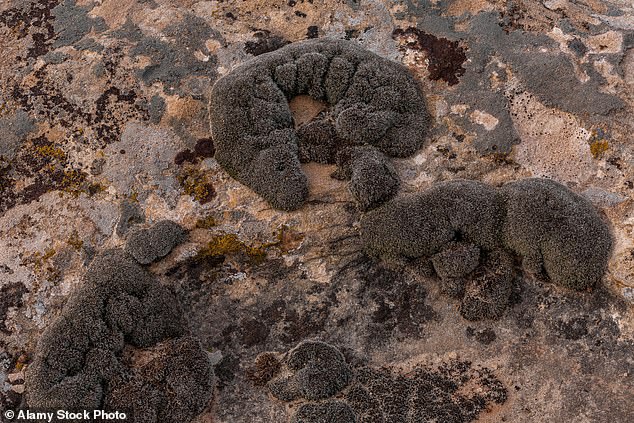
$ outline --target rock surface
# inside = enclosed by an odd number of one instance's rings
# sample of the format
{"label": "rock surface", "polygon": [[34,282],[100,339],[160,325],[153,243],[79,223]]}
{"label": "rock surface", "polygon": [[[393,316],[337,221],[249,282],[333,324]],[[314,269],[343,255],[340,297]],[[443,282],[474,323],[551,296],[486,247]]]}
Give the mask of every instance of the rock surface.
{"label": "rock surface", "polygon": [[[130,0],[96,2],[85,0],[10,0],[0,3],[0,192],[0,411],[14,409],[30,396],[29,372],[38,367],[38,343],[82,285],[88,266],[107,249],[123,248],[138,224],[148,227],[169,219],[188,231],[187,238],[168,255],[149,264],[142,270],[175,293],[190,336],[213,364],[216,383],[214,398],[193,422],[250,422],[320,421],[328,414],[385,423],[399,415],[458,421],[629,421],[634,413],[634,193],[634,10],[624,1],[373,0],[205,1]],[[331,177],[337,166],[332,144],[316,148],[315,139],[305,135],[302,148],[303,164],[309,194],[303,207],[291,212],[278,211],[226,173],[214,159],[215,146],[208,126],[212,84],[248,59],[309,38],[347,39],[382,57],[403,64],[422,87],[432,126],[422,149],[409,158],[389,159],[400,181],[399,194],[416,194],[449,179],[475,180],[496,187],[530,177],[551,178],[588,199],[608,223],[613,237],[611,258],[602,280],[590,291],[573,292],[525,273],[510,291],[482,292],[482,279],[507,276],[473,270],[474,277],[460,286],[437,278],[431,258],[380,260],[365,255],[359,236],[360,211],[346,182]],[[328,399],[283,401],[270,394],[267,381],[290,375],[284,356],[303,342],[324,342],[339,351],[353,376]],[[164,387],[173,371],[187,379],[191,365],[170,352],[193,351],[189,340],[181,344],[166,342],[136,362],[137,377]],[[312,126],[325,115],[319,102],[291,103],[294,120]],[[496,294],[509,304],[503,312],[478,300]],[[468,305],[448,301],[445,293],[462,289]],[[484,310],[491,317],[471,323],[461,315]],[[434,407],[410,408],[421,399]],[[143,382],[128,381],[143,393]]]}

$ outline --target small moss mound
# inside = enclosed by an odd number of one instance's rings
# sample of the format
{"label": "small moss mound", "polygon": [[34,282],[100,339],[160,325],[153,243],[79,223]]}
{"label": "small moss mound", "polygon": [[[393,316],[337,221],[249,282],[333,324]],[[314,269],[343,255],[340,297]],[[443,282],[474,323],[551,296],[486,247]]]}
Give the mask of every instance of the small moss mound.
{"label": "small moss mound", "polygon": [[560,184],[550,180],[532,178],[506,184],[500,191],[505,199],[507,216],[503,228],[504,242],[513,251],[523,257],[524,269],[536,274],[544,274],[555,283],[574,290],[582,290],[590,288],[598,282],[606,270],[612,247],[612,239],[609,228],[589,201]]}
{"label": "small moss mound", "polygon": [[[389,157],[403,157],[411,155],[423,145],[427,132],[429,117],[423,97],[415,80],[403,66],[361,48],[353,42],[344,40],[316,39],[292,44],[250,60],[216,82],[213,86],[210,107],[210,122],[216,149],[216,160],[235,179],[251,188],[277,209],[292,210],[301,207],[308,195],[307,179],[300,166],[300,161],[315,161],[321,163],[332,163],[339,148],[347,146],[371,146]],[[307,95],[315,100],[327,103],[331,109],[331,118],[317,120],[295,130],[289,101],[299,95]]]}
{"label": "small moss mound", "polygon": [[167,255],[175,246],[182,242],[185,236],[185,232],[183,228],[175,222],[167,220],[163,220],[158,222],[149,228],[141,228],[131,231],[126,246],[126,251],[141,264],[148,264]]}
{"label": "small moss mound", "polygon": [[304,341],[288,353],[288,357],[285,363],[290,373],[270,381],[268,387],[273,396],[284,401],[290,401],[300,398],[308,400],[318,400],[330,398],[347,386],[351,378],[351,372],[341,352],[331,345],[317,341]]}
{"label": "small moss mound", "polygon": [[337,162],[339,168],[335,175],[338,178],[351,180],[348,186],[350,192],[363,211],[373,209],[391,199],[398,192],[400,181],[395,168],[385,155],[374,148],[367,147],[358,147],[348,148],[339,152]]}

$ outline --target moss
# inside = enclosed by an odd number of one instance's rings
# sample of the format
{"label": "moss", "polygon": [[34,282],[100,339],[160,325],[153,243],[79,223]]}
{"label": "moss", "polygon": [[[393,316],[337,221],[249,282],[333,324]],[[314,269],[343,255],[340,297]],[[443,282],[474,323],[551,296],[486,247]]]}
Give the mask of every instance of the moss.
{"label": "moss", "polygon": [[[411,155],[424,144],[429,120],[424,99],[416,82],[403,66],[360,48],[356,43],[343,40],[318,39],[295,43],[256,57],[217,81],[212,89],[210,108],[210,122],[216,148],[216,160],[230,175],[256,192],[275,208],[283,210],[294,210],[302,206],[308,195],[308,181],[300,166],[300,159],[329,163],[333,161],[335,150],[350,145],[368,145],[390,157],[403,157]],[[296,131],[288,102],[299,95],[308,95],[314,100],[325,102],[331,107],[329,121],[312,122]]]}
{"label": "moss", "polygon": [[544,179],[528,179],[509,183],[498,189],[474,181],[454,181],[440,183],[427,190],[414,195],[400,197],[364,215],[361,220],[361,239],[366,251],[373,255],[392,257],[404,257],[408,259],[431,258],[436,272],[441,279],[441,289],[445,294],[462,299],[461,314],[471,320],[499,317],[510,302],[515,271],[514,259],[509,252],[521,257],[524,270],[539,277],[544,277],[556,284],[577,290],[589,289],[599,282],[606,269],[611,250],[612,240],[609,228],[589,201],[556,182]]}
{"label": "moss", "polygon": [[[58,409],[130,408],[148,421],[175,422],[188,421],[203,409],[211,397],[214,383],[213,370],[207,354],[197,341],[184,335],[186,329],[178,299],[171,291],[159,283],[126,253],[120,250],[109,250],[97,256],[91,264],[80,286],[71,295],[63,308],[61,316],[46,329],[39,340],[34,358],[25,373],[26,400],[30,407]],[[134,369],[122,356],[127,345],[136,349],[153,347],[154,359]]]}
{"label": "moss", "polygon": [[153,225],[149,228],[139,228],[131,231],[125,248],[127,252],[141,264],[148,264],[167,255],[173,248],[184,240],[186,235],[185,231],[181,226],[174,222],[167,220],[162,220]]}
{"label": "moss", "polygon": [[277,378],[268,383],[269,390],[276,398],[286,401],[302,398],[309,400],[318,400],[330,398],[346,387],[351,382],[352,374],[346,362],[344,357],[338,349],[328,344],[317,341],[303,341],[290,351],[284,363],[292,375]]}
{"label": "moss", "polygon": [[350,180],[348,187],[351,194],[358,204],[361,210],[365,211],[375,208],[389,200],[396,195],[400,185],[398,174],[392,164],[385,155],[373,148],[365,146],[348,148],[339,151],[337,157],[338,171],[334,174],[337,178]]}
{"label": "moss", "polygon": [[506,202],[506,217],[503,229],[505,245],[523,258],[524,269],[538,276],[545,276],[558,285],[577,290],[582,290],[590,288],[600,281],[607,267],[612,247],[612,237],[608,226],[591,203],[585,198],[576,194],[561,184],[547,179],[526,179],[506,184],[501,190]]}
{"label": "moss", "polygon": [[494,188],[475,181],[456,180],[437,184],[427,190],[414,195],[400,197],[364,215],[361,220],[361,238],[367,252],[372,255],[403,256],[410,258],[428,257],[439,252],[448,244],[455,241],[465,241],[483,248],[493,249],[501,244],[501,231],[504,212],[502,200]]}

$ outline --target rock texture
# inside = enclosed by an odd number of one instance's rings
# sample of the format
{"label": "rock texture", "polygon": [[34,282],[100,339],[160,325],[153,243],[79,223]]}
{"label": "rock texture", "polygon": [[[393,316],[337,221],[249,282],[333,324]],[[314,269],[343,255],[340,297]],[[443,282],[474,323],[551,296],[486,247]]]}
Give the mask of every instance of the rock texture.
{"label": "rock texture", "polygon": [[[350,420],[367,422],[417,421],[629,421],[634,413],[634,15],[628,1],[467,0],[168,1],[167,0],[86,1],[86,0],[0,1],[0,410],[13,409],[55,387],[69,373],[86,382],[76,386],[87,399],[102,398],[105,374],[101,365],[111,355],[127,377],[108,398],[117,405],[128,402],[140,410],[155,410],[164,421],[266,422]],[[409,158],[369,155],[358,175],[346,166],[354,156],[339,152],[338,133],[324,101],[300,95],[288,103],[297,137],[297,157],[307,192],[298,211],[279,211],[237,181],[219,163],[221,147],[210,127],[212,86],[235,69],[300,41],[343,40],[354,48],[403,66],[424,97],[429,129],[424,142]],[[544,281],[536,272],[520,271],[522,264],[499,249],[447,238],[448,248],[379,260],[366,254],[360,236],[361,209],[419,194],[451,180],[470,180],[520,201],[541,186],[524,186],[521,179],[548,178],[585,197],[613,235],[607,268],[592,289],[577,291]],[[91,354],[85,366],[77,360],[94,348],[72,335],[67,345],[80,344],[72,352],[46,333],[104,333],[108,324],[75,299],[107,250],[119,250],[124,279],[136,275],[149,294],[159,286],[172,292],[162,303],[181,304],[184,337],[150,328],[154,311],[174,315],[172,308],[147,309],[122,292],[109,346]],[[552,251],[559,238],[519,207],[525,226],[502,228],[501,238],[523,238],[515,248],[532,259],[524,267],[535,271],[538,264],[578,289],[588,284],[569,275],[579,271],[597,280],[599,270],[578,255],[577,265],[560,267],[558,254],[578,253],[570,250]],[[319,362],[289,369],[290,352],[300,345],[327,344],[336,350],[336,394],[320,399],[303,395],[290,402],[274,397],[268,383],[282,378],[308,386],[313,370],[319,376]],[[188,235],[165,256],[161,249],[143,266],[122,252],[131,234],[169,219]],[[57,322],[72,309],[90,317],[79,332]],[[214,373],[214,400],[203,403],[199,377]],[[42,360],[44,349],[61,354],[50,362],[67,363],[48,369]],[[372,178],[400,183],[373,191]],[[136,322],[146,329],[121,344],[121,334],[134,332]],[[484,227],[498,209],[485,210],[478,227]],[[553,210],[544,201],[533,204],[541,215]],[[573,224],[568,233],[576,237],[588,233]],[[351,107],[347,126],[364,108]],[[104,299],[105,291],[88,292],[93,301]],[[568,211],[564,193],[554,204]],[[473,204],[486,198],[486,192],[473,196]]]}

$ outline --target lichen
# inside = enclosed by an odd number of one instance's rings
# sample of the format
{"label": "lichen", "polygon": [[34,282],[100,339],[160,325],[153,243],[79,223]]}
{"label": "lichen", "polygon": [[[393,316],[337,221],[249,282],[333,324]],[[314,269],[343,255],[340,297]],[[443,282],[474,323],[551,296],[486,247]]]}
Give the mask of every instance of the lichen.
{"label": "lichen", "polygon": [[208,177],[205,173],[193,168],[187,168],[177,177],[182,187],[185,194],[190,195],[193,199],[201,204],[205,204],[211,201],[215,197],[216,193],[214,187],[208,179]]}
{"label": "lichen", "polygon": [[266,250],[262,247],[252,247],[240,240],[236,234],[226,233],[222,234],[216,235],[196,254],[196,260],[204,260],[208,258],[214,258],[227,255],[243,254],[250,260],[256,263],[261,263],[266,257]]}
{"label": "lichen", "polygon": [[604,154],[609,148],[609,143],[607,140],[603,139],[599,139],[592,141],[590,145],[590,151],[592,155],[595,159],[601,158]]}

